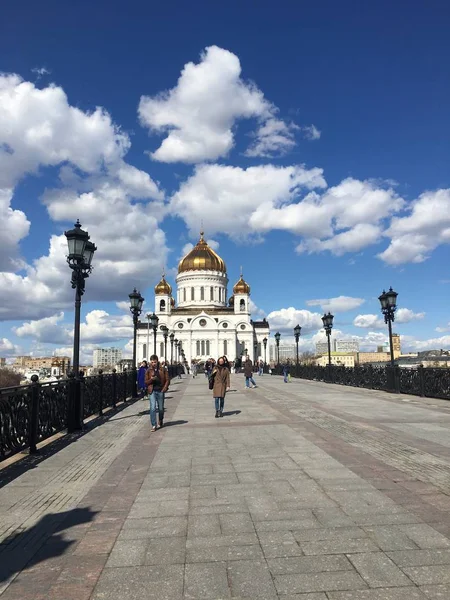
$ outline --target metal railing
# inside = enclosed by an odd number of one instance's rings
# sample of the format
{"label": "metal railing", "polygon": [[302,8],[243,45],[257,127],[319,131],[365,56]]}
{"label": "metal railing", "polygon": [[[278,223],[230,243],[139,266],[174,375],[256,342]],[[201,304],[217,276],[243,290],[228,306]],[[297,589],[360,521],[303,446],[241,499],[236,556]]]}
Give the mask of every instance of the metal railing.
{"label": "metal railing", "polygon": [[111,407],[115,410],[117,402],[123,402],[132,397],[133,381],[136,374],[134,370],[122,373],[100,374],[89,377],[82,377],[76,381],[73,377],[53,382],[39,383],[37,376],[33,376],[34,381],[28,385],[0,389],[0,461],[29,447],[31,453],[36,452],[38,443],[65,429],[68,425],[70,406],[74,405],[72,400],[77,391],[75,386],[80,385],[80,401],[79,406],[83,420],[97,413],[101,416],[105,408]]}
{"label": "metal railing", "polygon": [[[387,366],[383,367],[365,366],[346,367],[338,366],[290,365],[288,369],[291,377],[370,389],[444,399],[450,399],[450,368],[426,368],[421,366],[411,369]],[[280,365],[273,369],[272,373],[276,375],[283,375],[284,366]]]}

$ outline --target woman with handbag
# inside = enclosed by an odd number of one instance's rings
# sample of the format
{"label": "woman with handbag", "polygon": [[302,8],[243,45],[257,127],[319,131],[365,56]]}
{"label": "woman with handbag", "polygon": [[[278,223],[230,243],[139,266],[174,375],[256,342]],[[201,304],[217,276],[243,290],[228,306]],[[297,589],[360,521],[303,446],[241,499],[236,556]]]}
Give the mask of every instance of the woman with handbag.
{"label": "woman with handbag", "polygon": [[217,362],[216,366],[213,370],[210,377],[209,386],[212,390],[215,403],[215,418],[223,417],[224,400],[225,400],[226,391],[230,389],[230,371],[225,365],[224,357],[220,357]]}

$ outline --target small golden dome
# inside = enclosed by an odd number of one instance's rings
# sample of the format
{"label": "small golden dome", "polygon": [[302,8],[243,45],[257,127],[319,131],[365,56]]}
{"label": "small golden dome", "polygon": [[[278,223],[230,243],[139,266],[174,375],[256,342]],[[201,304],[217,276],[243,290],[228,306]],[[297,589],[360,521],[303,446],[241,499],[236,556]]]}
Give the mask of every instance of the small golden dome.
{"label": "small golden dome", "polygon": [[155,286],[155,294],[158,295],[168,295],[170,296],[172,292],[172,288],[170,284],[165,280],[165,276],[163,273],[161,281]]}
{"label": "small golden dome", "polygon": [[226,267],[225,263],[208,245],[204,238],[204,234],[202,230],[198,243],[194,247],[180,262],[178,268],[178,273],[189,271],[216,271],[226,273]]}
{"label": "small golden dome", "polygon": [[233,288],[233,294],[250,294],[250,287],[248,283],[243,279],[243,275],[241,274],[240,278]]}
{"label": "small golden dome", "polygon": [[175,300],[172,296],[171,301],[171,306],[174,307],[175,307]]}

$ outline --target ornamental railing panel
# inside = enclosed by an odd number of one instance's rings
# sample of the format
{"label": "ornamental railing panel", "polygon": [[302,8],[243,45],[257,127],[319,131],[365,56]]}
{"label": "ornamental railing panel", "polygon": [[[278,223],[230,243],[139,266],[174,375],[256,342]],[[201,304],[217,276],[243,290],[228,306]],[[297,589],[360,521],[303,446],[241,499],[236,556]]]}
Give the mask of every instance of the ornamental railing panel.
{"label": "ornamental railing panel", "polygon": [[0,460],[25,448],[28,444],[31,415],[31,391],[30,386],[19,386],[21,387],[7,388],[0,391]]}

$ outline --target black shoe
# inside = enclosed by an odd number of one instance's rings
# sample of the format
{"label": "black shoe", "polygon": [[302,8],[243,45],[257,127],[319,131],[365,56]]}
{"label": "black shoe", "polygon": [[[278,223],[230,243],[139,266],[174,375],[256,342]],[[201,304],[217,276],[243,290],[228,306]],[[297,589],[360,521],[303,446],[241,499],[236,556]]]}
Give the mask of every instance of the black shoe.
{"label": "black shoe", "polygon": [[164,425],[164,423],[163,419],[160,419],[159,426],[161,429]]}
{"label": "black shoe", "polygon": [[219,416],[222,417],[223,417],[223,412],[221,409],[219,412]]}
{"label": "black shoe", "polygon": [[220,416],[219,411],[216,411],[215,414],[215,418],[218,418]]}

